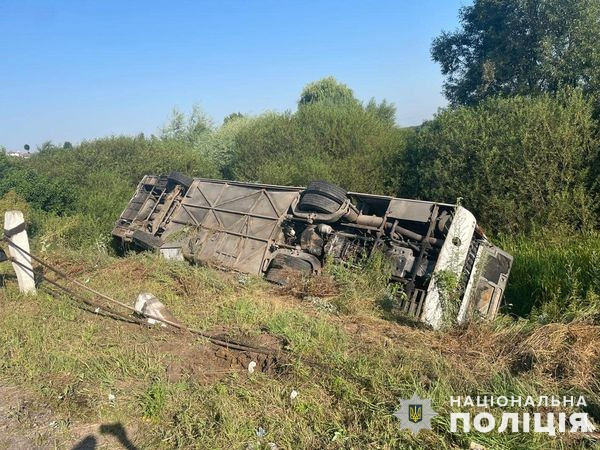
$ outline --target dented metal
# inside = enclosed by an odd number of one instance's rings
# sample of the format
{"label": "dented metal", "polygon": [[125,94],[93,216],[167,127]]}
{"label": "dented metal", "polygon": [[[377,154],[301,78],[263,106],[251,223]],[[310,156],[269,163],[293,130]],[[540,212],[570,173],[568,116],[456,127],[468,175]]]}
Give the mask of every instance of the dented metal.
{"label": "dented metal", "polygon": [[[114,227],[113,234],[125,248],[154,250],[171,259],[182,259],[262,276],[272,281],[284,283],[291,274],[309,275],[320,272],[326,259],[349,261],[371,253],[377,247],[392,263],[391,282],[403,285],[398,307],[405,313],[438,328],[443,324],[448,301],[453,302],[453,321],[464,322],[475,316],[493,318],[497,313],[512,265],[512,257],[489,242],[468,210],[455,205],[349,192],[325,182],[313,182],[307,188],[280,186],[188,177],[178,173],[167,176],[145,176],[138,186],[136,193]],[[460,284],[460,293],[449,300],[435,279],[444,273],[452,273]]]}

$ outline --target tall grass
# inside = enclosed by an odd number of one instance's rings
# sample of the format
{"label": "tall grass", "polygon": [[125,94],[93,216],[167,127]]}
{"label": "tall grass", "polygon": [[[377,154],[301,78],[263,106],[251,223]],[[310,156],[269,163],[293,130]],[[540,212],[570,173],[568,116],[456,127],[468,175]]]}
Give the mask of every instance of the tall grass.
{"label": "tall grass", "polygon": [[514,255],[514,262],[506,293],[506,302],[510,304],[506,311],[541,322],[582,320],[586,319],[599,321],[600,317],[600,232],[574,233],[562,230],[538,230],[528,235],[504,236],[499,237],[499,244]]}
{"label": "tall grass", "polygon": [[341,262],[328,261],[325,267],[325,273],[333,278],[339,287],[339,293],[333,298],[332,302],[340,312],[345,313],[373,312],[378,309],[389,310],[396,299],[396,295],[400,295],[399,291],[400,285],[390,285],[389,281],[392,271],[391,261],[380,251],[375,250],[368,256],[360,257],[353,261]]}

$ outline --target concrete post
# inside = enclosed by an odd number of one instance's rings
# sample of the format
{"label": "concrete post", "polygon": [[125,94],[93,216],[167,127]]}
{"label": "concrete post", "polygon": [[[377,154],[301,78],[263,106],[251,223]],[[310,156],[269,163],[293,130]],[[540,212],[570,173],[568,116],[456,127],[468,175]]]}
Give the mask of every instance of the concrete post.
{"label": "concrete post", "polygon": [[[18,285],[21,292],[31,294],[36,294],[36,289],[31,257],[9,244],[8,248],[10,256],[20,264],[13,262],[13,267],[17,276]],[[30,249],[23,213],[20,211],[8,211],[5,213],[4,226],[4,233],[18,246],[29,253]]]}

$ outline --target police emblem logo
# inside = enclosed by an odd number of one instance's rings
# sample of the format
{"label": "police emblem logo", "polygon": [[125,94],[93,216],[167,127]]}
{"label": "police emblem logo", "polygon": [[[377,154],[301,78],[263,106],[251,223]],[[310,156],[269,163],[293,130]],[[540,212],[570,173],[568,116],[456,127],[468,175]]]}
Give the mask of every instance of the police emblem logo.
{"label": "police emblem logo", "polygon": [[422,429],[431,429],[431,419],[438,414],[431,408],[431,399],[421,399],[415,392],[410,399],[402,399],[400,403],[400,407],[392,414],[400,420],[401,429],[408,429],[415,435]]}
{"label": "police emblem logo", "polygon": [[409,420],[414,423],[417,423],[422,421],[423,417],[423,405],[419,404],[420,405],[409,405]]}

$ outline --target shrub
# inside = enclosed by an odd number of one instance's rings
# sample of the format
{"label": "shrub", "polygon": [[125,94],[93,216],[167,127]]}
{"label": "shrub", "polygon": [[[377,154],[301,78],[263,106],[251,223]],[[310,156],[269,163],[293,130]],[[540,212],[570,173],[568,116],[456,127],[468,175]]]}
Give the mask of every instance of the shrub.
{"label": "shrub", "polygon": [[377,308],[387,309],[397,302],[400,286],[389,284],[392,271],[391,262],[381,251],[374,251],[368,256],[363,256],[350,263],[346,263],[330,261],[325,265],[325,273],[333,278],[339,287],[339,293],[331,301],[341,313],[357,313],[363,311],[371,311]]}
{"label": "shrub", "polygon": [[290,185],[304,185],[313,179],[325,179],[351,190],[387,193],[387,172],[390,162],[402,150],[405,133],[390,123],[389,118],[382,118],[376,109],[366,109],[359,105],[336,106],[326,102],[303,105],[295,114],[267,114],[255,119],[244,127],[236,137],[230,175],[238,179]]}
{"label": "shrub", "polygon": [[61,213],[69,210],[77,194],[75,188],[62,180],[53,178],[46,175],[33,172],[21,167],[16,167],[0,179],[0,195],[8,192],[13,189],[32,206],[41,210],[54,213]]}
{"label": "shrub", "polygon": [[142,135],[135,137],[119,136],[87,141],[71,149],[53,147],[35,154],[28,162],[28,167],[40,173],[65,180],[81,189],[92,186],[89,180],[90,174],[100,172],[112,173],[131,186],[135,186],[144,174],[165,174],[173,170],[184,172],[192,176],[212,176],[217,175],[216,165],[206,155],[196,150],[187,142],[171,139],[146,138]]}
{"label": "shrub", "polygon": [[532,224],[551,226],[561,223],[590,228],[595,222],[594,206],[596,199],[590,188],[592,181],[589,169],[598,152],[595,121],[592,116],[592,108],[579,91],[563,91],[556,96],[497,98],[487,100],[475,107],[464,107],[444,110],[414,133],[397,166],[396,187],[400,195],[442,201],[453,202],[459,197],[463,197],[465,206],[473,210],[482,222],[494,230],[512,231],[529,229]]}
{"label": "shrub", "polygon": [[29,204],[20,196],[13,190],[12,190],[7,192],[7,193],[0,197],[0,223],[4,224],[4,218],[5,212],[12,210],[18,210],[23,212],[26,221],[28,221],[30,214],[31,209]]}
{"label": "shrub", "polygon": [[[27,161],[12,161],[0,152],[0,196],[12,189],[32,207],[31,224],[32,234],[43,240],[43,246],[67,245],[76,248],[93,246],[105,248],[115,221],[130,199],[135,188],[144,174],[166,174],[174,170],[197,176],[218,176],[217,167],[209,155],[195,148],[189,142],[173,139],[146,138],[142,135],[135,137],[113,137],[86,142],[76,147],[56,147],[48,143]],[[42,211],[50,214],[43,216]]]}

